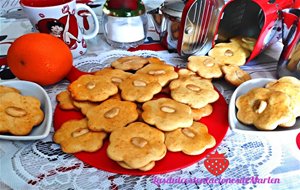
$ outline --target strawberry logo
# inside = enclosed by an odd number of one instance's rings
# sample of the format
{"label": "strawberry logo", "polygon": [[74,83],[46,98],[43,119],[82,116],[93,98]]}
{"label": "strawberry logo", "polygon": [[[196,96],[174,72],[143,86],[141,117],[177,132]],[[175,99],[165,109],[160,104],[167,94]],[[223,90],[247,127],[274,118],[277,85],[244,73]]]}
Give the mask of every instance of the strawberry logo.
{"label": "strawberry logo", "polygon": [[107,6],[108,8],[113,9],[123,9],[136,10],[138,7],[138,0],[109,0]]}
{"label": "strawberry logo", "polygon": [[204,162],[204,165],[209,172],[214,175],[217,176],[221,174],[227,169],[229,165],[229,161],[224,157],[224,154],[219,154],[217,151],[214,153],[209,154]]}

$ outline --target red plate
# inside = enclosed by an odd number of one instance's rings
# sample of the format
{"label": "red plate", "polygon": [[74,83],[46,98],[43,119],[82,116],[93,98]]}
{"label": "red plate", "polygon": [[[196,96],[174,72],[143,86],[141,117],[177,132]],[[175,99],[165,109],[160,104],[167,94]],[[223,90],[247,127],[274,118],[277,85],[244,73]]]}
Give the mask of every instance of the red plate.
{"label": "red plate", "polygon": [[[116,162],[112,160],[107,156],[106,151],[108,144],[108,139],[106,139],[104,145],[101,149],[94,153],[82,152],[74,154],[74,156],[86,163],[96,168],[110,172],[121,174],[136,175],[146,175],[161,174],[181,169],[191,165],[195,163],[204,158],[220,144],[226,134],[229,126],[228,121],[228,106],[223,96],[219,93],[220,97],[217,102],[212,104],[213,108],[213,113],[209,116],[203,118],[199,121],[207,125],[209,133],[214,136],[216,141],[216,145],[212,148],[207,150],[201,154],[196,156],[192,156],[186,155],[180,152],[172,152],[168,151],[165,157],[161,160],[156,162],[155,166],[152,170],[144,172],[139,170],[133,170],[125,169],[119,166]],[[59,129],[62,124],[67,121],[73,119],[80,119],[84,117],[80,112],[74,111],[66,111],[61,109],[57,106],[54,113],[54,128],[55,130]]]}

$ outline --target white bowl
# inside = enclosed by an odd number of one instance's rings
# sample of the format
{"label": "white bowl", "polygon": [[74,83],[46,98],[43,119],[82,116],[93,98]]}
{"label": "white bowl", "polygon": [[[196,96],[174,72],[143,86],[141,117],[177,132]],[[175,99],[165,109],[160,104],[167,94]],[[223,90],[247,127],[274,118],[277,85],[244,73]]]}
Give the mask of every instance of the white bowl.
{"label": "white bowl", "polygon": [[33,96],[40,100],[41,104],[41,109],[43,110],[44,114],[44,118],[43,122],[39,125],[34,127],[30,134],[25,136],[4,135],[0,135],[0,139],[13,140],[33,140],[42,139],[48,136],[49,133],[51,128],[52,122],[52,115],[53,117],[51,102],[49,97],[44,89],[39,85],[35,83],[26,81],[16,80],[12,80],[8,81],[0,81],[0,85],[9,86],[9,87],[13,87],[21,91],[22,95],[29,96]]}
{"label": "white bowl", "polygon": [[236,132],[243,133],[259,135],[282,134],[298,134],[295,132],[300,132],[300,119],[298,118],[296,123],[295,126],[287,128],[279,127],[278,126],[275,130],[269,131],[264,131],[256,129],[254,126],[245,125],[238,120],[236,116],[237,114],[237,109],[235,105],[236,99],[240,96],[246,93],[252,89],[258,87],[263,87],[268,83],[272,81],[275,81],[275,79],[261,78],[256,78],[258,79],[253,79],[245,82],[238,87],[236,89],[232,95],[229,105],[229,114],[228,118],[229,120],[229,124],[232,130]]}

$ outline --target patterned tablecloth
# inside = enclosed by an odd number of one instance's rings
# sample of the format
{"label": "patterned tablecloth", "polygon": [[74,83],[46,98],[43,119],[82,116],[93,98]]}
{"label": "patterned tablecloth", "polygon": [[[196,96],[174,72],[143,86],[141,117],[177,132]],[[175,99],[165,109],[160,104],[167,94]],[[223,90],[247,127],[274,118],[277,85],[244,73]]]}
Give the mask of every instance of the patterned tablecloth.
{"label": "patterned tablecloth", "polygon": [[[53,128],[47,138],[35,141],[14,141],[0,140],[0,190],[13,189],[70,189],[167,189],[212,189],[216,190],[227,189],[300,189],[300,152],[295,143],[296,134],[292,136],[260,136],[235,133],[229,129],[223,141],[217,148],[218,152],[224,153],[229,165],[226,171],[217,177],[213,175],[205,168],[204,159],[186,168],[165,174],[146,176],[138,176],[122,175],[99,170],[79,160],[72,155],[63,153],[58,145],[52,142]],[[74,65],[82,70],[91,71],[105,67],[113,58],[132,53],[126,51],[114,50],[104,42],[102,35],[98,35],[95,39],[88,41],[89,50],[86,55],[79,59],[74,60]],[[276,62],[281,50],[281,43],[276,43],[262,54],[242,68],[251,74],[252,78],[276,78]],[[132,54],[144,55],[153,55],[161,58],[174,65],[185,66],[186,62],[175,53],[164,51],[155,52],[149,51],[139,51]],[[65,80],[57,84],[45,88],[51,99],[54,109],[56,105],[55,97],[58,93],[66,88],[69,82]],[[228,102],[235,88],[229,85],[224,80],[215,80],[214,84]],[[19,24],[27,30],[26,23]],[[149,37],[147,43],[153,42],[153,38]]]}

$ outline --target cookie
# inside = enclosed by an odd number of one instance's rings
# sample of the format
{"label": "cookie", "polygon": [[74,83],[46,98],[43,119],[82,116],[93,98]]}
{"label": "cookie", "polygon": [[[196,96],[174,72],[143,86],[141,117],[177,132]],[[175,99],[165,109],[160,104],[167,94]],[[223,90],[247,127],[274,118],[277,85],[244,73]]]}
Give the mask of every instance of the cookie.
{"label": "cookie", "polygon": [[175,71],[173,66],[165,64],[161,64],[151,63],[153,64],[149,64],[136,72],[137,74],[142,73],[143,73],[150,76],[151,77],[156,77],[158,81],[162,87],[164,86],[170,81],[174,79],[178,78],[178,75]]}
{"label": "cookie", "polygon": [[87,119],[85,118],[86,119],[76,120],[70,120],[62,124],[62,126],[56,131],[55,132],[53,138],[54,142],[61,145],[61,148],[63,152],[68,153],[75,153],[84,151],[87,152],[94,152],[98,150],[102,147],[103,143],[103,141],[106,137],[106,133],[102,132],[94,132],[89,130],[87,124]]}
{"label": "cookie", "polygon": [[210,103],[212,103],[218,100],[219,96],[218,92],[215,90],[211,81],[194,76],[190,76],[188,77],[181,77],[178,79],[172,81],[169,86],[171,90],[171,97],[175,100],[182,103],[187,104],[194,108],[198,109],[203,107]]}
{"label": "cookie", "polygon": [[166,147],[164,143],[165,136],[163,132],[144,123],[140,122],[130,123],[127,127],[115,129],[111,134],[109,140],[109,144],[107,148],[107,153],[108,157],[115,161],[119,162],[123,162],[127,166],[132,169],[136,169],[143,168],[151,162],[155,161],[160,160],[166,155]]}
{"label": "cookie", "polygon": [[92,75],[86,74],[88,75],[83,75],[73,82],[68,86],[68,90],[69,90],[73,99],[80,101],[86,101],[86,100],[94,102],[99,102],[105,100],[109,97],[118,93],[118,87],[105,77]]}
{"label": "cookie", "polygon": [[221,67],[223,74],[224,72],[225,77],[224,77],[226,81],[230,83],[231,85],[238,86],[244,82],[250,80],[251,78],[250,74],[243,70],[238,66],[232,65],[225,65]]}
{"label": "cookie", "polygon": [[289,61],[287,67],[287,69],[293,72],[297,70],[299,73],[300,69],[300,62],[299,64],[300,56],[300,43],[298,43],[295,47],[290,54],[289,59],[288,57]]}
{"label": "cookie", "polygon": [[[152,169],[153,167],[154,169],[155,163],[156,162],[152,161],[151,162],[144,166],[140,168],[136,168],[142,171],[148,171]],[[116,162],[122,167],[128,169],[135,169],[130,167],[124,162],[122,161],[120,162]]]}
{"label": "cookie", "polygon": [[178,72],[179,77],[186,77],[193,76],[197,76],[197,73],[194,72],[188,69],[179,69]]}
{"label": "cookie", "polygon": [[209,79],[214,78],[218,78],[222,77],[223,74],[220,67],[221,63],[217,60],[212,57],[206,56],[190,56],[188,59],[188,63],[187,65],[188,69],[189,69],[194,72],[197,72],[198,75],[204,78],[208,78]]}
{"label": "cookie", "polygon": [[274,82],[269,82],[271,83],[266,84],[266,88],[282,92],[286,94],[290,97],[291,101],[290,108],[292,109],[294,117],[293,118],[293,119],[286,123],[281,124],[280,126],[285,127],[290,127],[294,125],[296,121],[296,118],[300,116],[300,80],[294,77],[283,77],[278,80]]}
{"label": "cookie", "polygon": [[153,64],[151,63],[156,64],[165,64],[165,61],[162,60],[156,57],[148,57],[147,59],[150,64]]}
{"label": "cookie", "polygon": [[98,75],[103,77],[110,78],[108,79],[112,81],[111,82],[118,86],[121,82],[131,75],[132,75],[132,73],[126,72],[122,70],[118,69],[115,69],[108,67],[94,73],[94,75]]}
{"label": "cookie", "polygon": [[102,131],[111,132],[119,128],[123,128],[124,127],[128,124],[137,120],[138,116],[137,107],[135,103],[127,101],[123,101],[115,99],[110,99],[105,101],[99,105],[95,107],[90,109],[87,113],[86,116],[88,119],[88,128],[94,131]]}
{"label": "cookie", "polygon": [[13,92],[20,94],[22,93],[17,89],[12,87],[1,85],[0,86],[0,96],[6,93]]}
{"label": "cookie", "polygon": [[233,42],[229,43],[220,43],[215,45],[208,53],[209,56],[213,57],[222,64],[236,65],[239,66],[244,65],[246,62],[247,54],[248,56],[249,52],[243,48],[238,44]]}
{"label": "cookie", "polygon": [[[251,52],[252,52],[256,43],[256,39],[251,37],[243,37],[240,36],[236,37],[232,38],[231,37],[230,42],[234,42],[239,44],[242,47],[246,49]],[[246,56],[248,57],[250,54],[250,53]]]}
{"label": "cookie", "polygon": [[139,74],[135,74],[129,77],[122,82],[119,86],[121,90],[121,97],[125,100],[131,101],[144,102],[152,99],[155,94],[159,93],[162,89],[162,87],[158,81],[158,79],[154,77],[152,77],[146,74],[140,73]]}
{"label": "cookie", "polygon": [[142,109],[145,111],[142,113],[142,117],[145,122],[151,125],[154,125],[159,129],[163,131],[170,131],[174,130],[178,128],[190,127],[193,123],[193,119],[192,112],[190,107],[184,104],[178,102],[169,98],[160,98],[158,99],[149,101],[143,104]]}
{"label": "cookie", "polygon": [[84,115],[88,114],[87,113],[90,109],[95,107],[99,105],[101,103],[99,102],[83,101],[73,101],[73,105],[78,109],[79,109],[82,114]]}
{"label": "cookie", "polygon": [[13,92],[9,92],[1,95],[0,98],[0,134],[8,133],[19,136],[24,135],[28,135],[32,131],[33,127],[38,125],[42,122],[44,118],[44,114],[41,108],[41,102],[37,98],[30,96],[23,96],[17,93]]}
{"label": "cookie", "polygon": [[211,135],[209,133],[206,125],[203,124],[198,122],[194,122],[192,126],[187,128],[179,129],[170,132],[166,132],[165,135],[166,136],[165,143],[167,147],[168,150],[172,152],[178,152],[182,151],[184,153],[188,155],[198,155],[202,153],[207,149],[214,147],[216,144],[215,138]]}
{"label": "cookie", "polygon": [[74,110],[78,109],[74,106],[72,97],[71,96],[69,91],[66,90],[61,92],[56,96],[57,103],[58,101],[58,105],[61,109],[66,110]]}
{"label": "cookie", "polygon": [[146,64],[148,63],[148,60],[145,58],[138,56],[125,56],[127,57],[123,57],[119,58],[111,63],[111,66],[114,68],[126,71],[131,70],[137,70],[141,68]]}
{"label": "cookie", "polygon": [[274,130],[280,124],[289,122],[293,115],[293,113],[290,107],[291,101],[289,96],[282,92],[278,91],[271,90],[266,88],[255,88],[244,94],[240,96],[236,99],[236,106],[238,110],[237,113],[237,117],[239,121],[247,125],[254,125],[257,129],[262,130]]}
{"label": "cookie", "polygon": [[[90,109],[95,107],[99,105],[101,103],[99,102],[82,101],[77,101],[73,100],[73,103],[76,108],[80,109],[80,110],[83,115],[86,115],[87,113]],[[119,94],[117,94],[112,96],[108,99],[114,99],[121,100],[121,98]]]}
{"label": "cookie", "polygon": [[193,119],[196,121],[200,120],[202,117],[206,117],[210,115],[213,111],[213,108],[211,104],[207,104],[207,105],[203,107],[198,109],[193,109],[192,107],[192,111]]}

